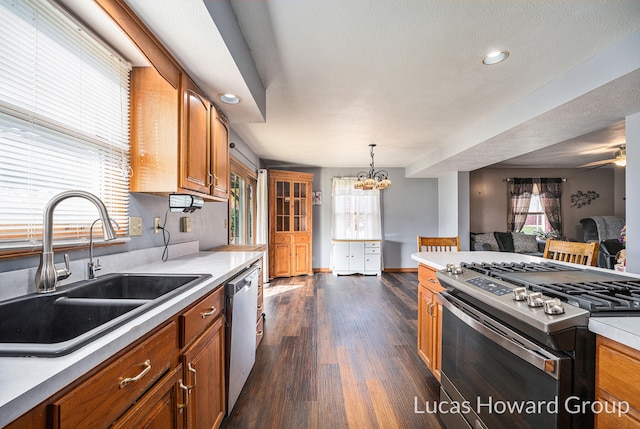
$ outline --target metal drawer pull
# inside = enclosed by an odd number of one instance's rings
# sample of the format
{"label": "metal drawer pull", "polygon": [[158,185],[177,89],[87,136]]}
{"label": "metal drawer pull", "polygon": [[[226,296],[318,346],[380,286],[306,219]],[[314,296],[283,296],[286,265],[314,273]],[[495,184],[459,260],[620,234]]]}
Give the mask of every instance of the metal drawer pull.
{"label": "metal drawer pull", "polygon": [[120,388],[124,388],[127,385],[138,381],[146,374],[151,370],[151,365],[150,360],[146,360],[142,365],[146,366],[145,367],[137,376],[133,377],[124,378],[124,379],[120,381],[119,386]]}
{"label": "metal drawer pull", "polygon": [[434,279],[430,278],[427,280],[431,283],[438,283],[438,281]]}
{"label": "metal drawer pull", "polygon": [[213,307],[212,307],[208,310],[210,311],[200,312],[201,316],[203,319],[211,315],[212,315],[217,312],[217,308]]}
{"label": "metal drawer pull", "polygon": [[196,381],[197,383],[196,377],[197,373],[195,368],[193,367],[191,362],[189,362],[187,367],[188,371],[193,373],[193,384],[186,387],[190,390],[194,387],[196,386]]}
{"label": "metal drawer pull", "polygon": [[180,414],[181,412],[182,414],[182,410],[188,406],[188,401],[190,388],[189,387],[184,385],[182,379],[180,379],[178,383],[179,383],[180,390],[181,389],[185,391],[184,396],[185,399],[184,404],[177,404],[178,409]]}
{"label": "metal drawer pull", "polygon": [[263,336],[263,330],[259,330],[257,331],[256,332],[256,336]]}
{"label": "metal drawer pull", "polygon": [[263,306],[261,305],[257,307],[258,312],[259,311],[262,311],[263,310]]}

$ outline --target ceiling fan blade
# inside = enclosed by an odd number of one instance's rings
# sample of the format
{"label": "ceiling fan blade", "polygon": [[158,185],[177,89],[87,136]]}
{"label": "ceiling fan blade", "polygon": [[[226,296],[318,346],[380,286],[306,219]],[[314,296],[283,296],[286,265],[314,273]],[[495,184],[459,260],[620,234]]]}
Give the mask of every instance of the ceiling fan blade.
{"label": "ceiling fan blade", "polygon": [[597,161],[593,162],[582,165],[581,165],[577,168],[584,168],[602,166],[611,163],[612,163],[616,160],[614,159],[607,159],[609,160],[605,160]]}

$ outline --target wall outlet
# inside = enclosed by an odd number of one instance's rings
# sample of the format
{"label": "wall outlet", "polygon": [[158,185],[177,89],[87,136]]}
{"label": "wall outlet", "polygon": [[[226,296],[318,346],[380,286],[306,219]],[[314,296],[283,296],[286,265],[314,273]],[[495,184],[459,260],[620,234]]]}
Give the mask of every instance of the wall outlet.
{"label": "wall outlet", "polygon": [[129,236],[142,236],[143,232],[142,227],[142,218],[140,217],[129,217]]}
{"label": "wall outlet", "polygon": [[160,221],[161,223],[161,218],[159,217],[154,217],[154,233],[157,234],[161,232],[161,226]]}

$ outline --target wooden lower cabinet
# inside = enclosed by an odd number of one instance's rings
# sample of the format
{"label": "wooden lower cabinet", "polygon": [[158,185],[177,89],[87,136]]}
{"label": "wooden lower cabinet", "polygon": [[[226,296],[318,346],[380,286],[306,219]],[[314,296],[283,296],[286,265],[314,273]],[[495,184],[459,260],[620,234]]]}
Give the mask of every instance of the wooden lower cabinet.
{"label": "wooden lower cabinet", "polygon": [[83,427],[100,428],[107,428],[138,400],[168,371],[176,366],[177,324],[172,322],[91,377],[52,404],[53,428],[58,429],[74,429]]}
{"label": "wooden lower cabinet", "polygon": [[8,425],[12,429],[144,428],[155,429],[215,429],[219,427],[226,413],[225,371],[224,286],[220,286],[191,306],[162,324],[157,329],[93,371],[82,380],[57,393]]}
{"label": "wooden lower cabinet", "polygon": [[183,353],[182,358],[184,369],[184,379],[188,381],[188,403],[186,409],[187,428],[200,429],[210,429],[219,427],[225,415],[226,408],[225,391],[224,318],[219,316],[214,324],[210,327]]}
{"label": "wooden lower cabinet", "polygon": [[640,428],[640,351],[624,345],[602,336],[597,336],[596,371],[596,401],[604,404],[604,411],[595,414],[595,429],[601,429],[613,428],[618,429],[625,429]]}
{"label": "wooden lower cabinet", "polygon": [[182,429],[184,425],[184,414],[182,410],[185,406],[187,397],[186,388],[182,381],[182,365],[179,365],[162,379],[140,400],[123,416],[115,422],[111,429],[147,428],[152,429]]}
{"label": "wooden lower cabinet", "polygon": [[436,277],[436,269],[420,263],[418,271],[419,280],[418,293],[418,353],[434,376],[439,382],[441,378],[442,344],[442,305],[436,294],[444,289],[440,284]]}

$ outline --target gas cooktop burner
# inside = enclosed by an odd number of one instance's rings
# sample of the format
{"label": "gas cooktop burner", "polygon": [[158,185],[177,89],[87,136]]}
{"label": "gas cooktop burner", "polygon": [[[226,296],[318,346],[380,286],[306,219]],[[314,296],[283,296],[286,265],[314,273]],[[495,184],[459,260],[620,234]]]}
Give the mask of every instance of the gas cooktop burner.
{"label": "gas cooktop burner", "polygon": [[640,311],[640,281],[630,277],[612,273],[566,266],[553,263],[463,263],[462,267],[479,273],[483,275],[499,279],[515,285],[517,287],[523,287],[532,292],[540,292],[546,296],[559,299],[568,304],[582,308],[591,312],[601,312]]}

